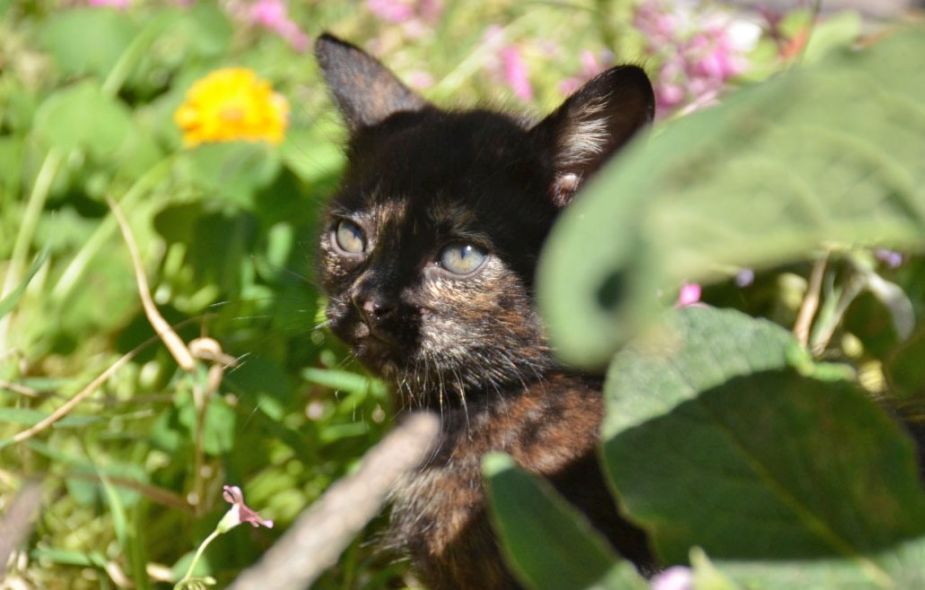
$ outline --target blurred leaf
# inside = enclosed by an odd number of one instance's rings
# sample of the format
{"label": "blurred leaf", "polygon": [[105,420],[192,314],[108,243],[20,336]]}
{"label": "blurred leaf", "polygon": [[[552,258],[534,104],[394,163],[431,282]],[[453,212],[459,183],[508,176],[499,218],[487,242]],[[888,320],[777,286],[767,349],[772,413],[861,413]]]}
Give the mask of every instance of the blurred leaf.
{"label": "blurred leaf", "polygon": [[129,110],[114,99],[107,97],[94,82],[84,81],[54,93],[38,107],[34,124],[35,132],[50,145],[66,152],[73,150],[86,150],[100,159],[112,157],[130,140],[133,124]]}
{"label": "blurred leaf", "polygon": [[84,552],[72,550],[43,547],[38,547],[31,552],[31,556],[35,559],[39,559],[72,566],[105,568],[106,562],[105,556],[99,551]]}
{"label": "blurred leaf", "polygon": [[621,560],[601,535],[591,527],[584,516],[557,494],[549,484],[517,468],[510,456],[500,453],[492,453],[483,458],[483,471],[488,484],[488,493],[494,526],[499,535],[507,561],[522,583],[536,590],[572,590],[585,588],[622,590],[635,588],[644,590],[649,586],[636,572],[632,565]]}
{"label": "blurred leaf", "polygon": [[0,203],[4,203],[4,195],[10,195],[18,198],[22,184],[22,172],[24,161],[24,141],[18,136],[0,136],[0,161],[8,164],[0,167]]}
{"label": "blurred leaf", "polygon": [[[10,408],[0,407],[0,421],[11,424],[16,424],[22,426],[31,427],[45,419],[51,414],[40,410],[25,408]],[[102,421],[103,418],[95,416],[88,416],[70,415],[62,418],[55,423],[52,428],[79,428]]]}
{"label": "blurred leaf", "polygon": [[52,56],[65,74],[74,75],[89,73],[94,74],[102,78],[109,72],[136,35],[136,28],[128,14],[122,11],[93,8],[75,8],[55,11],[42,28],[39,35],[41,42]]}
{"label": "blurred leaf", "polygon": [[204,144],[184,152],[184,157],[178,164],[189,173],[190,180],[211,198],[227,200],[246,209],[252,207],[255,193],[267,186],[275,179],[280,169],[280,161],[277,150],[263,143],[253,142],[232,142]]}
{"label": "blurred leaf", "polygon": [[808,41],[801,55],[801,59],[805,62],[817,61],[833,51],[852,47],[860,38],[862,31],[863,21],[859,13],[851,10],[847,10],[822,19],[818,19],[812,23]]}
{"label": "blurred leaf", "polygon": [[902,397],[918,397],[925,396],[925,327],[918,330],[905,342],[900,345],[887,359],[883,366],[884,372],[892,391]]}
{"label": "blurred leaf", "polygon": [[652,315],[657,291],[672,292],[684,281],[710,281],[729,268],[764,268],[801,258],[826,244],[890,244],[900,248],[918,249],[925,244],[925,137],[925,71],[908,56],[925,54],[925,33],[914,27],[863,51],[841,51],[813,67],[796,68],[765,83],[736,93],[721,105],[673,122],[656,136],[636,144],[603,171],[565,212],[551,235],[538,274],[539,299],[553,341],[565,360],[584,366],[601,366],[624,340]]}
{"label": "blurred leaf", "polygon": [[914,587],[925,582],[925,501],[911,441],[859,388],[845,381],[820,381],[804,377],[787,366],[796,344],[784,329],[733,311],[689,307],[678,313],[659,340],[629,346],[614,359],[605,388],[609,408],[603,429],[605,463],[628,515],[648,530],[657,553],[669,563],[684,563],[691,546],[701,546],[721,570],[741,583],[764,588],[833,588],[853,581],[857,587]]}
{"label": "blurred leaf", "polygon": [[234,29],[225,12],[220,5],[212,3],[197,3],[184,13],[186,17],[181,22],[181,28],[186,36],[188,51],[196,55],[205,56],[216,56],[227,50],[233,35]]}
{"label": "blurred leaf", "polygon": [[[234,446],[236,421],[237,417],[233,409],[220,397],[213,396],[209,401],[204,421],[202,438],[204,451],[210,455],[217,456],[229,452]],[[198,428],[196,407],[191,403],[182,403],[178,417],[180,423],[186,427],[188,433],[195,433]]]}
{"label": "blurred leaf", "polygon": [[328,120],[327,125],[319,119],[310,129],[303,129],[295,128],[288,131],[284,142],[281,147],[281,156],[286,163],[303,181],[313,184],[321,182],[330,183],[330,179],[338,176],[345,163],[345,156],[341,147],[342,140],[336,141],[332,139],[337,128]]}
{"label": "blurred leaf", "polygon": [[365,394],[369,393],[378,396],[384,395],[386,388],[382,382],[376,379],[356,373],[343,370],[316,368],[311,367],[302,370],[302,375],[307,381],[333,389],[347,392]]}
{"label": "blurred leaf", "polygon": [[200,201],[167,206],[157,214],[154,220],[154,227],[168,243],[179,243],[184,245],[183,264],[192,270],[192,276],[187,278],[188,284],[174,284],[178,292],[190,297],[205,286],[220,290],[198,305],[184,311],[194,312],[213,302],[214,298],[219,295],[236,299],[242,287],[244,269],[251,264],[249,258],[253,250],[257,234],[257,221],[253,215],[247,212],[218,207],[213,203],[204,203]]}
{"label": "blurred leaf", "polygon": [[731,580],[717,569],[702,549],[698,548],[693,548],[690,553],[690,561],[693,572],[695,590],[740,590],[742,587]]}
{"label": "blurred leaf", "polygon": [[4,298],[0,299],[0,318],[2,318],[13,310],[24,293],[29,283],[38,271],[45,263],[48,258],[48,250],[46,249],[39,253],[19,285]]}
{"label": "blurred leaf", "polygon": [[269,359],[257,356],[251,356],[225,375],[224,383],[235,390],[239,394],[245,395],[253,399],[260,410],[272,419],[277,421],[283,418],[286,405],[293,397],[293,389],[288,375],[281,366]]}
{"label": "blurred leaf", "polygon": [[866,274],[866,287],[887,309],[895,331],[901,340],[908,338],[915,326],[915,311],[912,303],[902,288],[871,271]]}

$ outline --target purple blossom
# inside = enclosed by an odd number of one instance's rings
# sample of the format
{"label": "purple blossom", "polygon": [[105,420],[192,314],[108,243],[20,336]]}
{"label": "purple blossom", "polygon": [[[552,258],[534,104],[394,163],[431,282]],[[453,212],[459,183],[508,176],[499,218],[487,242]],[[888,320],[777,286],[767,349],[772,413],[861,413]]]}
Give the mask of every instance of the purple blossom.
{"label": "purple blossom", "polygon": [[226,531],[244,522],[250,523],[254,527],[264,526],[268,528],[273,528],[273,520],[264,519],[255,511],[245,504],[242,490],[236,486],[225,485],[223,488],[223,499],[232,505],[231,509],[225,515],[219,525],[220,528]]}
{"label": "purple blossom", "polygon": [[735,283],[738,287],[742,288],[746,287],[750,285],[754,282],[755,274],[753,270],[746,268],[741,270],[736,274],[734,279]]}
{"label": "purple blossom", "polygon": [[656,575],[652,578],[650,586],[651,590],[693,590],[693,573],[690,568],[681,566],[674,566]]}
{"label": "purple blossom", "polygon": [[883,248],[877,248],[874,252],[875,258],[886,265],[889,268],[894,269],[899,267],[903,262],[903,255],[899,252]]}

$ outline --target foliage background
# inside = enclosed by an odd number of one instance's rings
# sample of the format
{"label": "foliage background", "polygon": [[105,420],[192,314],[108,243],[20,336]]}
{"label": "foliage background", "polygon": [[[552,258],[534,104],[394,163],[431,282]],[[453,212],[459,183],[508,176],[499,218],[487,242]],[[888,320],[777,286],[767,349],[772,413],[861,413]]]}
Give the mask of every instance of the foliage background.
{"label": "foliage background", "polygon": [[[434,102],[444,106],[487,104],[538,115],[555,107],[576,85],[613,61],[643,63],[654,77],[665,117],[704,106],[731,87],[745,85],[854,41],[863,30],[856,13],[834,13],[818,19],[815,7],[797,2],[776,10],[736,10],[716,4],[600,0],[570,3],[522,2],[197,2],[0,0],[0,260],[12,311],[0,310],[0,507],[5,507],[28,478],[43,477],[41,515],[25,549],[12,557],[4,588],[163,587],[185,569],[192,552],[224,512],[220,491],[225,482],[243,486],[250,504],[278,523],[273,530],[240,528],[210,545],[203,569],[224,583],[259,556],[299,513],[357,461],[388,427],[394,413],[385,386],[365,375],[321,326],[323,302],[311,280],[318,211],[338,182],[343,134],[310,55],[310,38],[327,29],[370,49]],[[172,116],[194,80],[227,65],[251,68],[288,99],[291,111],[287,135],[280,145],[239,142],[185,148]],[[205,407],[196,408],[197,375],[181,371],[143,314],[128,254],[105,198],[120,202],[136,235],[155,302],[185,340],[207,335],[237,360]],[[765,271],[745,282],[719,281],[704,291],[705,301],[755,312],[790,328],[806,293],[811,262]],[[896,355],[897,335],[876,296],[858,296],[831,348],[832,354],[851,358],[872,392],[884,390],[882,364]],[[373,541],[383,522],[374,522],[316,588],[393,588],[417,585],[403,563],[375,552]],[[25,442],[11,443],[14,434],[37,423],[127,353],[140,346],[136,356],[67,417]],[[924,266],[907,258],[902,268],[875,262],[887,278],[902,286],[921,313]],[[743,45],[731,31],[744,25],[754,38]],[[847,264],[830,266],[833,289]],[[698,52],[696,39],[708,40],[708,50]]]}

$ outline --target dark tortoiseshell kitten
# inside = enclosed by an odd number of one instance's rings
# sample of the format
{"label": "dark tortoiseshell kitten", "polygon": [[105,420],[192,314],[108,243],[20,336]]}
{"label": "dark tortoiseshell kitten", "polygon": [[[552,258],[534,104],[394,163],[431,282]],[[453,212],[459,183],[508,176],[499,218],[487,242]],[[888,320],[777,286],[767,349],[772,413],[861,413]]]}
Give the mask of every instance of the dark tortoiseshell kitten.
{"label": "dark tortoiseshell kitten", "polygon": [[540,249],[557,215],[591,173],[653,118],[653,94],[643,70],[632,66],[615,67],[592,79],[543,121],[531,126],[503,114],[484,110],[448,111],[436,108],[404,86],[388,69],[358,48],[325,34],[316,42],[316,57],[349,130],[348,164],[341,187],[329,208],[320,241],[320,279],[329,299],[327,314],[331,327],[365,365],[391,382],[404,405],[433,409],[443,417],[443,436],[435,457],[395,491],[390,540],[409,555],[430,589],[505,589],[518,587],[502,560],[487,517],[479,460],[489,450],[504,450],[528,471],[545,476],[601,530],[621,553],[643,567],[651,565],[644,535],[620,518],[599,471],[595,451],[602,412],[601,381],[560,368],[551,353],[533,302],[534,273]]}

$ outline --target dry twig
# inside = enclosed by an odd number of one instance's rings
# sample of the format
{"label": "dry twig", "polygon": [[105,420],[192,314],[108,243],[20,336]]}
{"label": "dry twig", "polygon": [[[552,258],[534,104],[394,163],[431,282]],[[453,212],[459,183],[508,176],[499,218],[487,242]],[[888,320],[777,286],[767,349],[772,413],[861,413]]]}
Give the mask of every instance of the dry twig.
{"label": "dry twig", "polygon": [[111,199],[106,199],[115,216],[129,251],[139,293],[146,316],[155,331],[162,340],[181,368],[188,372],[192,371],[195,367],[195,362],[192,355],[186,345],[160,313],[153,301],[141,259],[130,227],[121,209],[116,202]]}
{"label": "dry twig", "polygon": [[810,328],[820,302],[821,287],[828,258],[827,252],[821,259],[817,260],[813,267],[806,293],[799,311],[798,317],[793,330],[794,335],[804,348],[808,346]]}
{"label": "dry twig", "polygon": [[145,346],[151,342],[147,341],[125,354],[88,384],[79,392],[45,418],[34,425],[20,432],[13,436],[12,442],[17,443],[24,441],[30,438],[49,427],[64,417],[75,407],[88,396],[94,392],[104,383],[119,369],[125,365]]}
{"label": "dry twig", "polygon": [[40,484],[34,480],[25,484],[15,497],[0,524],[0,581],[4,579],[7,563],[11,554],[25,539],[31,532],[41,501]]}

